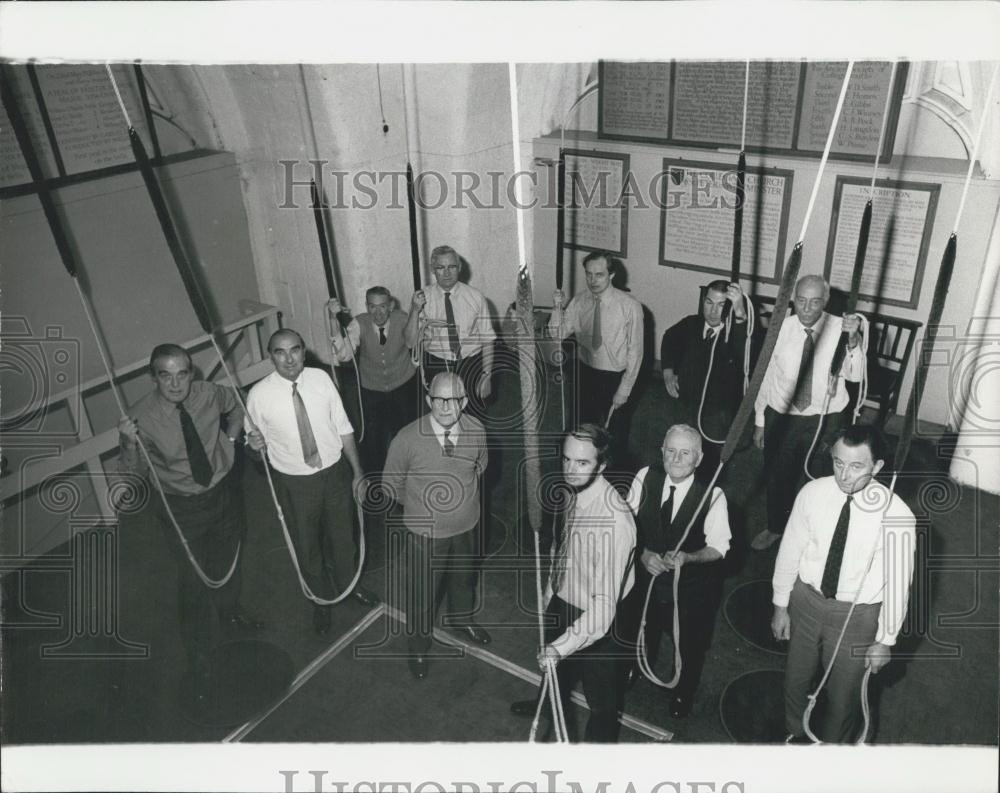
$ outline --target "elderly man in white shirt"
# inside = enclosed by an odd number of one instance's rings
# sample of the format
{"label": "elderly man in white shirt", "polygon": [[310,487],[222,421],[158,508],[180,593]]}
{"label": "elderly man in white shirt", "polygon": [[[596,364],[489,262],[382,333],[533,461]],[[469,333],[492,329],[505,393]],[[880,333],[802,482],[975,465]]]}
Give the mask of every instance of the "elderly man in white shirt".
{"label": "elderly man in white shirt", "polygon": [[[248,394],[247,408],[251,429],[246,438],[251,449],[266,453],[274,474],[275,491],[287,523],[303,580],[318,598],[329,601],[340,595],[352,580],[355,569],[355,492],[359,492],[363,473],[351,425],[339,395],[326,371],[304,366],[305,346],[299,333],[284,328],[272,334],[267,347],[275,371],[255,384]],[[330,630],[332,618],[329,606],[314,603],[313,628],[321,636]],[[378,601],[372,593],[357,585],[351,595],[365,606],[374,606]]]}
{"label": "elderly man in white shirt", "polygon": [[[816,733],[823,742],[848,742],[857,736],[861,683],[866,669],[876,673],[888,663],[906,612],[915,554],[915,518],[905,503],[872,478],[883,466],[883,440],[875,427],[855,424],[840,431],[831,451],[834,475],[809,482],[797,495],[779,550],[774,571],[772,632],[777,640],[790,639],[785,674],[785,725],[790,743],[801,741],[805,735],[802,718],[819,670],[835,659],[826,686],[825,718]],[[834,659],[834,651],[849,613],[851,618]]]}
{"label": "elderly man in white shirt", "polygon": [[[630,489],[627,503],[636,515],[639,556],[637,583],[640,594],[638,609],[652,578],[654,587],[647,614],[647,646],[652,664],[663,629],[671,630],[674,606],[673,579],[678,576],[678,609],[680,636],[681,673],[669,707],[670,716],[681,718],[689,714],[711,639],[721,595],[723,578],[720,562],[730,548],[731,534],[725,493],[715,486],[706,499],[707,482],[697,477],[696,470],[703,458],[701,434],[690,425],[678,424],[669,428],[664,438],[662,465],[647,466],[639,471]],[[682,544],[681,538],[690,522],[691,527]]]}
{"label": "elderly man in white shirt", "polygon": [[[618,714],[622,706],[625,651],[614,627],[619,604],[634,587],[633,557],[636,538],[634,518],[620,495],[602,475],[608,461],[610,437],[601,426],[585,423],[567,435],[563,445],[562,462],[565,483],[570,489],[567,507],[561,514],[563,526],[558,551],[544,595],[546,621],[545,644],[538,653],[538,664],[544,671],[547,660],[556,660],[560,694],[565,702],[576,679],[580,677],[591,714],[585,729],[585,742],[615,742],[618,734]],[[535,713],[537,699],[514,702],[510,709],[515,715],[529,716]]]}
{"label": "elderly man in white shirt", "polygon": [[436,247],[431,253],[430,264],[435,283],[415,292],[411,302],[411,315],[422,317],[419,326],[411,323],[407,328],[406,342],[415,348],[423,335],[424,382],[430,383],[437,374],[443,371],[457,372],[462,380],[470,400],[471,413],[482,419],[485,405],[491,394],[495,333],[487,302],[481,292],[459,280],[462,267],[458,253],[448,245]]}
{"label": "elderly man in white shirt", "polygon": [[[847,315],[839,321],[824,310],[829,299],[829,284],[818,275],[806,275],[797,281],[794,298],[795,314],[784,320],[755,404],[754,444],[763,451],[767,502],[767,526],[753,538],[752,548],[763,551],[779,540],[791,510],[794,494],[807,479],[805,470],[810,461],[813,475],[829,474],[828,453],[832,439],[843,425],[843,412],[849,400],[845,381],[860,382],[865,362],[859,343],[859,318],[855,315]],[[831,376],[830,370],[842,333],[846,334],[847,351],[840,370]],[[809,452],[820,422],[823,426],[810,458]]]}

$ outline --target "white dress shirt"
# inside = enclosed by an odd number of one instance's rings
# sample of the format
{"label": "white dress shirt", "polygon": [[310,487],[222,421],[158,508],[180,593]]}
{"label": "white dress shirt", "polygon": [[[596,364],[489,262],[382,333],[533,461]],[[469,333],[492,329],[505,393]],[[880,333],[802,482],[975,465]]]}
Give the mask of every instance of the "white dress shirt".
{"label": "white dress shirt", "polygon": [[596,351],[591,349],[593,334],[593,319],[596,297],[588,290],[574,297],[563,311],[553,311],[548,326],[551,335],[563,339],[575,334],[581,361],[592,368],[606,371],[625,372],[616,393],[627,399],[637,379],[643,356],[643,318],[641,304],[628,294],[612,286],[601,294],[601,347]]}
{"label": "white dress shirt", "polygon": [[[352,318],[345,330],[346,338],[351,344],[347,345],[343,336],[337,334],[332,337],[336,363],[345,363],[350,361],[359,354],[361,346],[361,329],[357,318]],[[373,324],[373,329],[371,342],[377,346],[380,342],[378,326]],[[388,335],[391,318],[382,326],[387,337]]]}
{"label": "white dress shirt", "polygon": [[[487,344],[492,344],[496,336],[486,300],[478,290],[459,281],[449,292],[459,338],[461,355],[464,359],[475,355]],[[429,340],[424,342],[424,350],[441,359],[454,360],[449,341],[448,328],[443,324],[428,325]],[[423,312],[426,318],[444,323],[446,316],[444,290],[435,283],[423,288],[426,301]]]}
{"label": "white dress shirt", "polygon": [[247,398],[248,414],[253,425],[262,433],[267,445],[268,459],[276,470],[288,475],[309,475],[333,465],[341,458],[343,446],[341,435],[353,434],[354,430],[347,416],[338,392],[327,373],[317,368],[305,367],[296,382],[306,410],[321,459],[321,469],[311,468],[304,459],[292,395],[292,382],[273,372],[253,386]]}
{"label": "white dress shirt", "polygon": [[[428,414],[429,422],[432,430],[443,450],[445,441],[445,428],[430,414]],[[458,440],[461,433],[460,422],[455,422],[452,426],[448,428],[448,440],[457,446]]]}
{"label": "white dress shirt", "polygon": [[[768,406],[779,413],[803,416],[817,415],[822,409],[829,382],[829,371],[840,337],[842,326],[840,319],[824,312],[813,328],[814,350],[813,355],[811,400],[808,407],[800,411],[793,406],[792,402],[798,381],[802,352],[806,336],[805,329],[796,315],[788,316],[781,326],[776,344],[755,403],[756,427],[765,426],[764,413]],[[836,381],[836,389],[826,413],[838,413],[846,407],[849,399],[844,381],[859,382],[865,363],[860,343],[854,349],[848,351]]]}
{"label": "white dress shirt", "polygon": [[[586,490],[576,495],[571,524],[565,530],[570,532],[564,536],[566,570],[558,594],[561,599],[581,610],[581,614],[550,646],[565,657],[592,644],[608,633],[615,617],[619,592],[625,597],[634,585],[634,568],[627,563],[636,543],[636,530],[632,514],[618,493],[603,476],[598,476]],[[552,598],[551,575],[545,593],[545,604]]]}
{"label": "white dress shirt", "polygon": [[[718,551],[724,557],[729,550],[732,536],[728,518],[728,508],[725,493],[719,488],[714,486],[708,502],[708,510],[705,517],[704,526],[706,545]],[[679,483],[674,483],[668,475],[665,480],[663,490],[660,496],[660,506],[664,505],[670,494],[669,486],[675,487],[671,520],[675,518],[694,481],[693,473]],[[648,465],[639,471],[632,482],[627,500],[628,505],[634,514],[638,514],[643,493],[643,483],[649,470]]]}
{"label": "white dress shirt", "polygon": [[[850,520],[836,600],[852,602],[860,587],[858,602],[862,604],[883,603],[879,618],[876,641],[886,645],[894,644],[906,613],[909,586],[912,579],[916,537],[914,515],[898,495],[894,495],[887,511],[889,490],[873,480],[866,487],[854,494],[850,508]],[[803,487],[796,498],[777,556],[773,578],[773,604],[786,608],[796,577],[820,592],[826,562],[836,525],[847,496],[831,476],[814,480]]]}

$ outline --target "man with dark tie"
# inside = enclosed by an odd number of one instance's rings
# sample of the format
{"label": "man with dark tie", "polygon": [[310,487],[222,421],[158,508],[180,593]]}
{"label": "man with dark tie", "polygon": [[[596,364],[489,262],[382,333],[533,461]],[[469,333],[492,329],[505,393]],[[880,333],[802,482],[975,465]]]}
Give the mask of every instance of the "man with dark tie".
{"label": "man with dark tie", "polygon": [[[803,715],[821,669],[834,662],[825,686],[826,701],[822,723],[809,728],[824,742],[847,742],[857,739],[862,681],[867,668],[876,673],[891,660],[891,652],[906,614],[909,588],[912,579],[916,539],[914,515],[901,499],[873,479],[884,465],[884,443],[876,427],[856,424],[839,431],[831,451],[834,475],[810,481],[797,495],[777,556],[773,578],[773,635],[778,640],[789,640],[784,684],[786,741],[804,742]],[[834,657],[834,651],[849,614],[850,620]]]}
{"label": "man with dark tie", "polygon": [[[422,401],[411,350],[405,339],[416,332],[417,316],[393,308],[393,299],[388,289],[375,285],[366,291],[366,311],[353,318],[347,326],[345,334],[335,333],[331,338],[336,365],[356,360],[361,383],[361,399],[365,425],[360,451],[367,471],[381,470],[390,441],[401,428],[415,419]],[[327,309],[335,319],[343,308],[338,300],[330,299]]]}
{"label": "man with dark tie", "polygon": [[428,674],[428,654],[431,646],[437,593],[443,584],[447,592],[449,610],[448,624],[465,639],[481,645],[490,644],[491,636],[473,621],[478,550],[476,546],[481,509],[480,493],[481,479],[489,461],[484,426],[476,419],[463,413],[468,401],[462,381],[455,373],[441,372],[432,379],[426,399],[431,412],[403,428],[392,441],[381,481],[388,497],[401,505],[406,540],[402,570],[406,613],[410,672],[418,681]]}
{"label": "man with dark tie", "polygon": [[491,396],[495,333],[487,302],[479,291],[459,280],[462,265],[458,253],[448,245],[435,247],[431,254],[430,265],[436,282],[414,293],[411,305],[411,315],[423,316],[418,330],[412,325],[406,341],[412,348],[422,341],[423,351],[424,380],[428,383],[441,371],[457,372],[461,378],[471,402],[471,412],[482,418],[485,402]]}
{"label": "man with dark tie", "polygon": [[[583,261],[587,290],[573,298],[564,309],[564,295],[560,289],[553,294],[553,310],[548,327],[550,334],[557,339],[576,337],[579,360],[576,393],[579,406],[578,423],[594,423],[609,427],[616,453],[624,450],[628,440],[627,404],[638,376],[643,354],[643,318],[641,305],[635,298],[614,286],[612,280],[621,265],[608,253],[599,251],[588,254]],[[609,425],[608,416],[613,406],[614,412]]]}
{"label": "man with dark tie", "polygon": [[[722,446],[711,441],[724,441],[742,398],[743,366],[747,337],[747,315],[741,287],[723,280],[714,280],[705,287],[700,314],[687,316],[665,331],[661,343],[660,358],[671,418],[697,428],[702,434],[706,470],[715,470]],[[732,308],[732,321],[728,328],[723,322],[724,310],[728,302]]]}
{"label": "man with dark tie", "polygon": [[[653,465],[639,470],[629,492],[628,504],[636,515],[639,556],[637,583],[641,603],[653,577],[653,591],[647,611],[646,645],[650,662],[654,663],[662,631],[672,632],[674,604],[674,577],[679,576],[677,602],[681,671],[669,708],[670,715],[678,719],[689,714],[711,640],[722,589],[723,579],[720,562],[729,550],[731,538],[726,497],[720,488],[714,487],[702,505],[709,479],[696,473],[702,458],[702,437],[693,427],[681,424],[668,428],[662,447],[662,465]],[[679,549],[675,551],[692,517],[695,521]]]}
{"label": "man with dark tie", "polygon": [[[829,285],[818,275],[806,275],[796,283],[794,299],[795,314],[784,321],[755,403],[754,444],[764,452],[764,472],[766,481],[767,525],[750,543],[755,550],[765,550],[779,540],[788,519],[795,493],[806,479],[805,467],[808,462],[812,476],[829,473],[829,450],[831,441],[843,424],[843,410],[850,399],[844,381],[859,382],[866,362],[859,346],[859,318],[848,314],[840,322],[824,311],[829,298]],[[831,376],[830,369],[843,331],[847,336],[847,350],[840,370]],[[809,451],[821,422],[822,430],[810,457]]]}
{"label": "man with dark tie", "polygon": [[[272,468],[275,489],[291,538],[303,582],[319,600],[333,600],[344,592],[355,574],[356,542],[355,493],[360,493],[363,473],[351,425],[339,394],[326,371],[304,366],[305,346],[299,333],[285,328],[271,335],[267,348],[275,371],[254,385],[246,400],[251,426],[247,439],[252,450],[265,453]],[[314,602],[313,627],[318,634],[327,634],[331,625],[331,605]],[[374,606],[378,601],[372,593],[357,585],[351,595],[365,606]]]}
{"label": "man with dark tie", "polygon": [[[243,410],[228,388],[195,379],[191,358],[184,348],[174,344],[160,344],[151,353],[149,368],[155,390],[138,401],[119,423],[121,466],[125,472],[147,474],[147,463],[137,440],[142,440],[164,493],[170,513],[158,496],[153,502],[169,545],[178,562],[178,603],[180,635],[193,668],[197,696],[205,695],[196,687],[207,679],[207,655],[219,643],[219,624],[258,630],[263,625],[247,616],[240,607],[241,563],[238,550],[245,531],[245,516],[234,445],[243,431]],[[208,586],[197,571],[210,581],[221,586]],[[186,552],[178,531],[188,545]]]}

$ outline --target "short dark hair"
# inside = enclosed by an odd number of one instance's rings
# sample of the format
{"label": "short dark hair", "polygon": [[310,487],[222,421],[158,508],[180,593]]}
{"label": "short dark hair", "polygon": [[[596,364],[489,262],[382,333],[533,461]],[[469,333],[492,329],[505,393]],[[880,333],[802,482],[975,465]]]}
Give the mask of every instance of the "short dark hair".
{"label": "short dark hair", "polygon": [[152,351],[149,362],[149,370],[151,375],[155,377],[156,375],[155,365],[157,360],[168,357],[182,357],[187,360],[189,369],[193,368],[193,363],[190,354],[182,347],[176,344],[170,343],[165,343],[156,346]]}
{"label": "short dark hair", "polygon": [[272,333],[268,340],[266,348],[270,354],[273,341],[278,337],[282,335],[291,335],[298,338],[300,345],[305,349],[306,345],[301,335],[295,330],[288,328],[283,328]]}
{"label": "short dark hair", "polygon": [[834,444],[838,441],[842,441],[846,446],[854,447],[865,445],[869,448],[873,461],[885,460],[886,448],[884,437],[877,427],[873,425],[854,424],[843,428],[837,433],[834,439]]}
{"label": "short dark hair", "polygon": [[365,297],[367,303],[372,296],[383,296],[391,300],[391,294],[387,287],[381,286],[373,286],[366,290]]}
{"label": "short dark hair", "polygon": [[595,447],[597,454],[597,464],[600,465],[607,463],[610,457],[610,436],[607,430],[595,423],[582,423],[568,434],[578,440],[590,442]]}
{"label": "short dark hair", "polygon": [[718,279],[708,283],[705,287],[705,291],[706,293],[710,291],[720,292],[724,294],[727,293],[730,282],[724,279]]}
{"label": "short dark hair", "polygon": [[609,252],[601,250],[595,250],[586,255],[582,262],[582,267],[586,267],[587,264],[598,259],[602,258],[606,259],[609,275],[613,276],[619,272],[620,268],[620,261]]}

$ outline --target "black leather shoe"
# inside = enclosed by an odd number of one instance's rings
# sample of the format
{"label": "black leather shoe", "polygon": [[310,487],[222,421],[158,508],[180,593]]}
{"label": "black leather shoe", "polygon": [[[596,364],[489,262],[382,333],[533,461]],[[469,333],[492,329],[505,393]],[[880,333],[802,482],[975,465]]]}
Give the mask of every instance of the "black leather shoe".
{"label": "black leather shoe", "polygon": [[352,593],[352,598],[356,601],[369,608],[377,606],[381,601],[373,592],[361,586],[357,586]]}
{"label": "black leather shoe", "polygon": [[255,619],[246,614],[241,609],[223,617],[223,622],[227,625],[241,630],[254,631],[262,630],[265,626],[263,622]]}
{"label": "black leather shoe", "polygon": [[331,627],[332,621],[330,607],[318,604],[314,604],[313,617],[313,627],[315,632],[319,635],[324,635],[328,633]]}
{"label": "black leather shoe", "polygon": [[427,677],[428,669],[428,664],[426,656],[418,654],[409,656],[407,660],[409,671],[416,680],[422,680]]}
{"label": "black leather shoe", "polygon": [[[520,717],[534,717],[538,706],[538,699],[530,699],[528,700],[522,700],[513,702],[510,706],[510,712],[514,715]],[[548,709],[543,708],[542,712],[542,716],[548,718]]]}
{"label": "black leather shoe", "polygon": [[492,639],[489,633],[475,623],[453,628],[455,633],[464,639],[483,646],[491,644]]}
{"label": "black leather shoe", "polygon": [[676,718],[683,718],[690,714],[692,707],[691,701],[685,697],[679,696],[674,696],[670,704],[669,711],[670,716]]}

